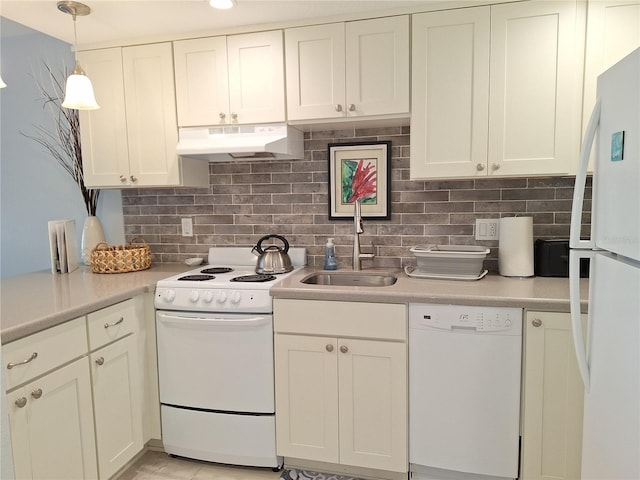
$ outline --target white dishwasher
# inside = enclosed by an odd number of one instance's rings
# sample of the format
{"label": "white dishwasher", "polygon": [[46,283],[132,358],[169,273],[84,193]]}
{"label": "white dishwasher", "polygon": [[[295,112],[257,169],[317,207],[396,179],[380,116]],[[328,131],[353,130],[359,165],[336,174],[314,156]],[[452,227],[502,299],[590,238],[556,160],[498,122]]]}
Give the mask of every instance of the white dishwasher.
{"label": "white dishwasher", "polygon": [[522,309],[424,304],[410,304],[409,309],[409,460],[413,480],[440,479],[513,479],[518,478],[522,331]]}

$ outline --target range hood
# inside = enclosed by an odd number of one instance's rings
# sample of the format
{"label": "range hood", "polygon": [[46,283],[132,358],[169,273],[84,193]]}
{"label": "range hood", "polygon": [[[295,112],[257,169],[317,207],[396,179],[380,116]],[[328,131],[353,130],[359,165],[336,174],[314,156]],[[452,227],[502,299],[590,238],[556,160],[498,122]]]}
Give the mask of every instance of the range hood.
{"label": "range hood", "polygon": [[185,127],[179,129],[179,139],[177,147],[177,154],[181,156],[200,159],[212,162],[247,159],[303,159],[303,133],[299,130],[285,124],[264,124],[257,125],[214,126],[206,127]]}

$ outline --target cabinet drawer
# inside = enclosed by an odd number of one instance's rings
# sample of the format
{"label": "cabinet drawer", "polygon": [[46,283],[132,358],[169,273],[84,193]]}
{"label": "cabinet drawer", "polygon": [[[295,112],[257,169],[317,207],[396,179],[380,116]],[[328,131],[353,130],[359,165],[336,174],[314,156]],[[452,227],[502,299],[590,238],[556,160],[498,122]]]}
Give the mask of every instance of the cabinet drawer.
{"label": "cabinet drawer", "polygon": [[85,321],[85,317],[81,317],[7,344],[3,348],[3,354],[6,389],[9,390],[86,353],[88,349]]}
{"label": "cabinet drawer", "polygon": [[274,299],[274,330],[278,333],[291,333],[368,338],[407,341],[407,312],[405,304],[364,303],[353,302]]}
{"label": "cabinet drawer", "polygon": [[87,321],[89,336],[89,345],[91,350],[93,350],[127,335],[137,330],[136,321],[135,301],[131,299],[92,313],[87,316]]}

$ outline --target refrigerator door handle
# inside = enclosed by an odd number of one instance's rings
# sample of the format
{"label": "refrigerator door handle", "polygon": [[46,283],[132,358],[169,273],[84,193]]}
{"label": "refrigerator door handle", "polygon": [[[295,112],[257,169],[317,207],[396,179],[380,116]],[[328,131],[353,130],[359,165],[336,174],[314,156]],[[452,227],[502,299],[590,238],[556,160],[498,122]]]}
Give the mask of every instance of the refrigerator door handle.
{"label": "refrigerator door handle", "polygon": [[[582,325],[580,301],[580,260],[584,258],[592,259],[594,252],[590,251],[581,251],[571,250],[569,257],[569,276],[570,298],[570,310],[573,340],[579,371],[585,387],[585,391],[588,393],[590,389],[590,374]],[[593,264],[593,259],[590,263]]]}
{"label": "refrigerator door handle", "polygon": [[575,181],[572,208],[570,230],[570,248],[591,249],[595,247],[595,243],[593,239],[593,227],[594,223],[593,212],[591,221],[592,233],[589,240],[581,240],[581,234],[582,214],[587,173],[589,160],[595,137],[600,122],[601,102],[598,98],[590,118],[585,134],[583,142]]}

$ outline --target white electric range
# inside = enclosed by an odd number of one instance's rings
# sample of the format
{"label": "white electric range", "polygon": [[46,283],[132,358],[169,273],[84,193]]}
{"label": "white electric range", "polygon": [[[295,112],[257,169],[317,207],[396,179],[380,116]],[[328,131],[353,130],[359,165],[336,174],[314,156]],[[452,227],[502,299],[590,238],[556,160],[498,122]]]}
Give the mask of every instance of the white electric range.
{"label": "white electric range", "polygon": [[227,464],[278,468],[282,467],[282,457],[276,456],[272,300],[268,289],[283,278],[306,265],[306,248],[290,248],[288,252],[294,267],[292,272],[275,275],[259,275],[255,273],[256,257],[249,248],[233,247],[210,248],[208,259],[209,264],[158,282],[155,295],[159,379],[163,444],[166,452],[173,455]]}

